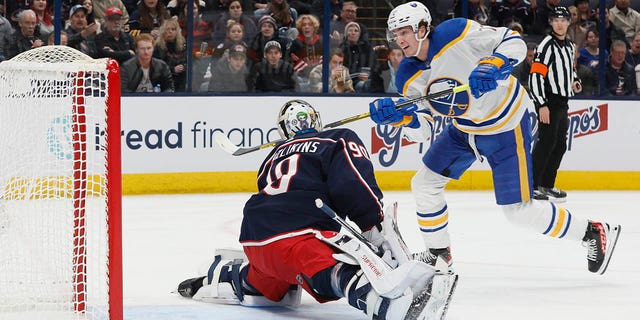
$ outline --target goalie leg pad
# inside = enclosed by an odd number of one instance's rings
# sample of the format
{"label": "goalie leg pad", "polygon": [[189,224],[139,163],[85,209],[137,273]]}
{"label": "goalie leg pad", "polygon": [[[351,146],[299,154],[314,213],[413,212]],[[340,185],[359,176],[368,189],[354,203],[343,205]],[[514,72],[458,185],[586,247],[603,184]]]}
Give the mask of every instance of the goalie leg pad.
{"label": "goalie leg pad", "polygon": [[366,245],[341,229],[341,232],[325,231],[315,233],[317,238],[333,246],[357,261],[364,275],[378,293],[382,296],[390,298],[397,298],[404,294],[405,290],[411,286],[420,285],[420,279],[432,277],[435,273],[435,269],[421,262],[413,260],[406,262],[394,270],[387,264]]}
{"label": "goalie leg pad", "polygon": [[407,246],[403,239],[398,227],[397,220],[397,210],[398,204],[395,202],[386,208],[383,223],[382,221],[383,226],[382,233],[389,247],[393,257],[401,264],[405,263],[411,260],[411,255]]}
{"label": "goalie leg pad", "polygon": [[195,300],[212,303],[233,304],[240,304],[246,306],[258,307],[273,306],[295,306],[300,305],[302,289],[298,286],[292,286],[284,295],[280,301],[273,301],[266,298],[246,280],[249,268],[246,258],[242,252],[237,250],[231,251],[221,250],[223,251],[216,251],[217,254],[207,271],[207,276],[185,280],[179,286],[178,291],[182,296],[191,297]]}

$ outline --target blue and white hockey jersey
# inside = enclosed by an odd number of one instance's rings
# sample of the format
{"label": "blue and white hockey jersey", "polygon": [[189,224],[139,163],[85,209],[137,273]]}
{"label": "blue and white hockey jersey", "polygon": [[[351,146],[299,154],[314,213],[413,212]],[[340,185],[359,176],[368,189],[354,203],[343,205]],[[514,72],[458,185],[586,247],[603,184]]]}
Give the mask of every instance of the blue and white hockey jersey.
{"label": "blue and white hockey jersey", "polygon": [[[404,97],[413,98],[448,89],[468,82],[469,75],[482,58],[491,56],[495,51],[519,63],[526,56],[526,46],[519,34],[507,28],[484,26],[474,21],[460,18],[443,21],[435,28],[429,42],[429,48],[426,62],[413,57],[403,58],[396,76],[396,86]],[[423,107],[429,107],[433,113],[454,118],[452,124],[465,133],[481,135],[490,135],[511,130],[518,125],[526,109],[533,106],[525,90],[515,77],[511,76],[507,79],[498,81],[498,88],[476,99],[467,91],[462,92],[423,102]]]}
{"label": "blue and white hockey jersey", "polygon": [[315,199],[320,198],[343,218],[347,217],[363,230],[369,229],[382,220],[382,194],[375,179],[373,168],[367,151],[359,137],[350,129],[334,129],[321,132],[301,135],[277,145],[267,157],[261,166],[258,175],[258,193],[253,195],[245,204],[240,239],[243,245],[258,245],[290,236],[302,232],[306,229],[329,230],[338,231],[340,226],[315,205]]}

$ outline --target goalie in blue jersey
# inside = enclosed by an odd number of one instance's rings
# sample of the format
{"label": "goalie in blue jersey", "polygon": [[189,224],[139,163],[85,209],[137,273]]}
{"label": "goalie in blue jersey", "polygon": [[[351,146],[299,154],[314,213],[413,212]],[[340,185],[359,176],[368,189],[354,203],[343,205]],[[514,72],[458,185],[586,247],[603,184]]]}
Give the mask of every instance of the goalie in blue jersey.
{"label": "goalie in blue jersey", "polygon": [[413,1],[394,8],[388,18],[388,39],[398,44],[406,54],[396,73],[396,86],[403,97],[414,98],[468,82],[470,90],[427,101],[420,106],[414,105],[397,110],[391,98],[377,99],[370,104],[371,119],[381,125],[404,126],[404,132],[416,141],[424,140],[431,135],[431,114],[453,118],[423,156],[423,165],[412,179],[412,188],[417,204],[417,219],[427,250],[422,253],[422,260],[439,268],[451,267],[450,238],[448,230],[449,212],[443,190],[450,179],[458,179],[476,160],[487,161],[491,168],[496,200],[510,222],[551,237],[582,241],[587,246],[588,271],[600,274],[605,272],[622,227],[602,222],[591,221],[571,214],[568,210],[553,203],[532,200],[531,131],[527,109],[533,110],[533,104],[525,90],[511,73],[513,67],[524,59],[527,47],[519,34],[507,28],[484,26],[472,20],[457,18],[445,21],[433,28],[429,11],[423,4]]}
{"label": "goalie in blue jersey", "polygon": [[[364,312],[371,319],[442,319],[458,277],[452,274],[437,274],[435,269],[421,261],[411,260],[394,222],[396,206],[390,206],[383,216],[382,193],[378,187],[368,152],[359,137],[350,129],[336,129],[323,131],[320,115],[310,104],[301,100],[291,100],[282,107],[278,115],[278,130],[284,141],[275,146],[260,166],[257,179],[258,191],[245,203],[240,238],[244,251],[219,250],[203,276],[186,280],[179,285],[178,292],[183,296],[203,301],[238,303],[247,306],[296,306],[300,301],[301,288],[321,303],[346,297],[350,305]],[[374,246],[365,245],[361,237],[331,218],[316,204],[323,203],[333,208],[339,217],[353,221],[363,232],[364,241],[370,242]]]}

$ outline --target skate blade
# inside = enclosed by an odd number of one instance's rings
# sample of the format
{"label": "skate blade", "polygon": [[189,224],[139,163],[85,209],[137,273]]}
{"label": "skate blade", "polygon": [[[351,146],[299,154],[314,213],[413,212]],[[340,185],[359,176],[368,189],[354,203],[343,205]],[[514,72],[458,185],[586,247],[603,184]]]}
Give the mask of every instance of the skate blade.
{"label": "skate blade", "polygon": [[433,320],[435,319],[444,320],[446,316],[451,299],[456,287],[459,275],[450,273],[438,274],[433,277],[432,280],[414,299],[406,315],[405,320]]}
{"label": "skate blade", "polygon": [[604,274],[607,269],[609,263],[612,256],[620,234],[622,229],[620,225],[616,225],[616,226],[610,229],[611,230],[608,237],[607,241],[608,241],[610,245],[607,251],[607,254],[605,255],[603,263],[600,269],[597,273],[600,275]]}

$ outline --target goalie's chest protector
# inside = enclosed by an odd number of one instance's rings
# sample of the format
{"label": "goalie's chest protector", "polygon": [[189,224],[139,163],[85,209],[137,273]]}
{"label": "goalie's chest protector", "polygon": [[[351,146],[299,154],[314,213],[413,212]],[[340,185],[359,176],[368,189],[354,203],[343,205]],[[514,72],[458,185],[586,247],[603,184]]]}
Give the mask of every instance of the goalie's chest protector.
{"label": "goalie's chest protector", "polygon": [[[483,57],[490,56],[501,44],[515,39],[509,29],[483,26],[471,20],[458,18],[445,21],[438,26],[429,40],[429,51],[427,61],[421,61],[416,58],[405,58],[399,67],[396,86],[401,89],[403,96],[411,98],[434,93],[468,83],[469,75]],[[530,103],[525,91],[515,77],[511,76],[507,79],[498,81],[498,88],[476,99],[467,91],[448,95],[422,103],[424,107],[428,107],[437,115],[454,118],[453,125],[464,132],[483,135],[500,133],[515,128]],[[510,57],[508,47],[500,52]]]}

